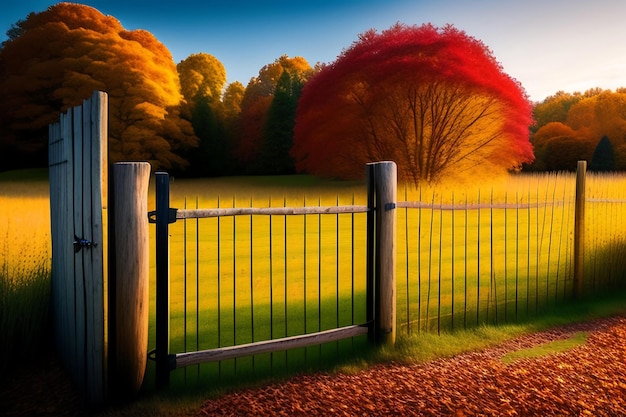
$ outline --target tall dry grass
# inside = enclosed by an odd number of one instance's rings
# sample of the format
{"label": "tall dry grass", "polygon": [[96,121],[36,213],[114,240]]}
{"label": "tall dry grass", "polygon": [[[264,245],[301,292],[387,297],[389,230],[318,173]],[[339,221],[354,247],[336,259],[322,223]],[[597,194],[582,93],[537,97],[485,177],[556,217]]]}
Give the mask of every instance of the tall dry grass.
{"label": "tall dry grass", "polygon": [[19,178],[0,176],[0,265],[0,371],[6,371],[16,364],[39,351],[50,346],[51,337],[49,321],[50,295],[50,264],[51,252],[48,184],[41,174],[27,173]]}

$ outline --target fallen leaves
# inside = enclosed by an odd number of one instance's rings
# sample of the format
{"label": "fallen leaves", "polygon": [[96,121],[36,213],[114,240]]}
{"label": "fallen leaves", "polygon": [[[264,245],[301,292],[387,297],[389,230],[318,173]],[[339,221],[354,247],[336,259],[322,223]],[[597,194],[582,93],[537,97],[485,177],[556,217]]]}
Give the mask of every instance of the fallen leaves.
{"label": "fallen leaves", "polygon": [[[357,374],[339,374],[333,375],[322,373],[297,377],[285,382],[258,389],[235,392],[204,404],[198,415],[225,416],[315,415],[336,416],[377,416],[392,415],[437,416],[522,416],[545,415],[583,415],[606,416],[626,415],[626,318],[616,317],[572,325],[523,337],[488,350],[470,353],[417,365],[388,364],[376,366]],[[566,338],[580,331],[590,332],[586,343],[575,348],[543,357],[522,359],[506,365],[499,359],[508,352]]]}

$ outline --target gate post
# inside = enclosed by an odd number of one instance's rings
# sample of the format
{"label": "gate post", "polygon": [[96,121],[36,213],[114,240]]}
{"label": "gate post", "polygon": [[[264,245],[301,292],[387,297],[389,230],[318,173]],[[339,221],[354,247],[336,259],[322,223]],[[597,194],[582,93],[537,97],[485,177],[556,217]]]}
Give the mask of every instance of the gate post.
{"label": "gate post", "polygon": [[156,253],[156,347],[155,357],[156,363],[156,382],[157,388],[166,387],[169,383],[170,375],[169,352],[170,326],[169,297],[169,231],[170,215],[169,174],[165,172],[156,172],[156,231],[155,235]]}
{"label": "gate post", "polygon": [[584,254],[584,239],[585,217],[585,195],[587,162],[583,160],[577,162],[575,201],[575,214],[574,237],[574,285],[573,292],[574,298],[579,299],[583,297]]}
{"label": "gate post", "polygon": [[373,183],[375,206],[376,211],[375,220],[374,277],[374,337],[377,343],[394,346],[396,337],[396,216],[397,194],[397,167],[395,162],[389,161],[368,164],[368,179]]}
{"label": "gate post", "polygon": [[124,397],[138,393],[143,381],[146,365],[148,341],[149,285],[149,240],[148,223],[146,219],[150,164],[146,162],[122,162],[113,165],[113,210],[114,262],[114,294],[110,294],[114,299],[114,336],[115,388],[118,394]]}

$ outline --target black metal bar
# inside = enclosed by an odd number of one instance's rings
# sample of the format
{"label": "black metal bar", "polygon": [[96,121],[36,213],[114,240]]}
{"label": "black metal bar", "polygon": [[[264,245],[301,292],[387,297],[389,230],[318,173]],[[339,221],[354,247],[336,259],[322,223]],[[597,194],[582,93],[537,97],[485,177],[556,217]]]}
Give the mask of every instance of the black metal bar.
{"label": "black metal bar", "polygon": [[[481,247],[480,243],[481,237],[481,209],[478,209],[477,212],[477,285],[476,308],[476,326],[480,325],[480,267]],[[478,191],[478,203],[480,203],[480,188]]]}
{"label": "black metal bar", "polygon": [[[405,243],[406,261],[405,265],[406,283],[406,292],[405,301],[406,305],[405,309],[407,329],[407,333],[410,335],[412,331],[410,315],[410,271],[411,273],[410,264],[409,237],[409,222],[408,209],[404,209],[405,219]],[[404,201],[408,201],[408,192],[406,184],[404,187]]]}
{"label": "black metal bar", "polygon": [[156,382],[157,388],[165,387],[169,384],[170,374],[169,335],[169,245],[168,237],[169,217],[169,175],[165,172],[156,172],[156,232],[155,236],[156,250],[156,286],[157,290],[156,299]]}
{"label": "black metal bar", "polygon": [[[188,338],[187,325],[187,262],[187,221],[186,218],[183,222],[183,260],[184,258],[183,267],[183,333],[183,351],[187,352],[187,342]],[[187,209],[187,199],[185,196],[184,201],[184,209]],[[184,374],[184,378],[186,382],[187,379],[187,370],[185,367]]]}
{"label": "black metal bar", "polygon": [[367,205],[368,209],[367,213],[366,258],[366,273],[367,277],[366,288],[366,321],[370,324],[368,335],[370,342],[374,343],[376,339],[376,330],[377,326],[374,324],[375,316],[374,276],[375,270],[375,218],[375,200],[374,165],[368,163],[366,172],[367,182]]}
{"label": "black metal bar", "polygon": [[[254,320],[255,316],[254,309],[254,257],[253,220],[253,216],[250,216],[250,262],[249,266],[250,270],[250,307],[251,315],[250,313],[251,321],[251,341],[255,343],[255,324]],[[255,370],[255,356],[252,356],[252,369]],[[253,199],[251,195],[250,200],[250,207],[254,206],[253,205]]]}
{"label": "black metal bar", "polygon": [[[200,349],[200,322],[201,324],[200,315],[200,234],[199,221],[200,220],[196,219],[196,276],[196,351]],[[197,375],[198,381],[200,378],[200,367],[197,367]],[[198,207],[198,196],[196,196],[195,203],[196,210]]]}
{"label": "black metal bar", "polygon": [[[455,252],[455,223],[456,211],[452,209],[451,218],[451,259],[452,259],[451,266],[451,330],[454,330],[455,299],[455,278],[455,265],[456,261]],[[455,199],[454,192],[452,192],[452,204],[454,207]]]}
{"label": "black metal bar", "polygon": [[[339,327],[340,319],[340,228],[339,215],[336,213],[335,218],[336,236],[335,249],[336,253],[335,254],[336,266],[335,264],[336,272],[336,287],[335,298],[336,318],[335,322],[336,327]],[[336,203],[338,207],[339,204],[339,197],[337,194],[336,199]],[[338,343],[336,346],[338,350]]]}

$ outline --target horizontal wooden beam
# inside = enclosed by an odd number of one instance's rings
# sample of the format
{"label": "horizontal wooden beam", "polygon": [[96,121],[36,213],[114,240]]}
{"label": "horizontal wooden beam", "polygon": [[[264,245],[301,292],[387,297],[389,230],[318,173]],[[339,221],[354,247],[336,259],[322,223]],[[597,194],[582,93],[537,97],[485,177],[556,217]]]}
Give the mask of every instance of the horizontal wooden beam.
{"label": "horizontal wooden beam", "polygon": [[348,206],[309,207],[290,207],[244,208],[226,208],[204,209],[180,209],[176,211],[176,219],[221,217],[243,215],[295,215],[318,214],[334,214],[357,213],[363,213],[369,210],[367,206],[357,206],[352,205]]}
{"label": "horizontal wooden beam", "polygon": [[480,203],[470,203],[468,204],[461,202],[454,204],[445,204],[422,202],[406,202],[398,201],[396,207],[399,208],[415,208],[441,210],[460,210],[493,209],[514,209],[537,208],[566,205],[567,204],[574,204],[573,199],[571,202],[565,201],[555,201],[523,203],[492,203],[488,202]]}
{"label": "horizontal wooden beam", "polygon": [[341,340],[347,338],[367,334],[368,330],[367,325],[354,325],[350,326],[303,335],[282,338],[273,340],[263,341],[233,346],[193,352],[175,354],[175,368],[180,368],[201,363],[219,361],[239,357],[304,347]]}

